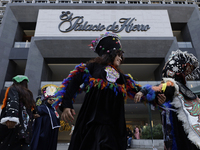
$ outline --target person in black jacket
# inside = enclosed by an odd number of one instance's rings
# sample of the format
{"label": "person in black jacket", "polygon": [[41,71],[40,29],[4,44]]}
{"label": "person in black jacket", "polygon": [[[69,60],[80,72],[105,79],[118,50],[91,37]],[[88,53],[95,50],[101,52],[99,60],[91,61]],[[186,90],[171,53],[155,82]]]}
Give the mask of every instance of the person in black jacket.
{"label": "person in black jacket", "polygon": [[57,97],[57,101],[54,106],[56,106],[62,101],[61,109],[63,109],[63,113],[61,115],[61,119],[68,121],[73,121],[75,113],[73,106],[72,100],[78,92],[79,93],[82,91],[87,91],[81,108],[75,124],[75,128],[71,138],[69,149],[70,150],[126,150],[127,143],[126,127],[125,118],[124,101],[128,96],[133,98],[135,93],[139,91],[141,86],[138,84],[128,75],[123,74],[120,70],[119,67],[123,60],[123,53],[121,44],[118,36],[114,33],[107,32],[106,34],[102,35],[91,43],[91,49],[100,56],[91,60],[86,64],[81,63],[81,64],[77,66],[63,82],[60,89],[56,95]]}
{"label": "person in black jacket", "polygon": [[131,130],[127,127],[127,148],[130,148],[131,147],[131,143],[133,134]]}
{"label": "person in black jacket", "polygon": [[34,117],[34,113],[35,103],[32,93],[28,88],[27,84],[29,80],[28,81],[28,77],[22,75],[18,75],[13,78],[13,83],[7,90],[5,94],[5,97],[3,101],[2,110],[0,120],[0,149],[3,150],[30,150],[30,144],[29,146],[32,136],[32,125]]}

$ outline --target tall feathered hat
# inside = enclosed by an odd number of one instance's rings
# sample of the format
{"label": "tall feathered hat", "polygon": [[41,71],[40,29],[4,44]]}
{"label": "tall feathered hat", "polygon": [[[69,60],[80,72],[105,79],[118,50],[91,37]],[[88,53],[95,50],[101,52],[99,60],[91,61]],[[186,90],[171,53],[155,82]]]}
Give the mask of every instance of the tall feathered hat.
{"label": "tall feathered hat", "polygon": [[53,84],[46,84],[48,85],[44,85],[41,89],[41,91],[45,98],[46,97],[53,97],[58,87],[59,86],[57,86]]}
{"label": "tall feathered hat", "polygon": [[42,101],[45,101],[49,98],[53,98],[55,93],[57,90],[58,86],[57,86],[53,84],[46,84],[48,85],[44,85],[41,89],[41,95],[42,93],[41,97],[36,100],[36,105],[39,106],[44,102]]}
{"label": "tall feathered hat", "polygon": [[162,72],[163,77],[166,77],[175,78],[177,75],[182,74],[184,75],[186,79],[190,79],[194,80],[195,79],[199,79],[200,76],[198,75],[200,74],[199,65],[198,59],[192,54],[187,52],[187,51],[182,52],[182,51],[178,49],[179,50],[173,51],[172,51],[170,56],[169,57],[167,62],[166,62]]}
{"label": "tall feathered hat", "polygon": [[106,34],[101,34],[100,37],[92,41],[90,45],[90,49],[91,49],[95,52],[100,56],[102,56],[104,54],[108,54],[112,52],[114,50],[122,50],[122,47],[120,42],[119,37],[116,33],[108,32],[104,33]]}

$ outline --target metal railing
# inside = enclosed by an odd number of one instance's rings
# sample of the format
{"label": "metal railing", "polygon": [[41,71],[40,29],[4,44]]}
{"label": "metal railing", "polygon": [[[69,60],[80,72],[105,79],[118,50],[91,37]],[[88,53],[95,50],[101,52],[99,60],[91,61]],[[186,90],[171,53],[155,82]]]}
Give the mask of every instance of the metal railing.
{"label": "metal railing", "polygon": [[29,48],[30,46],[30,42],[15,42],[14,47],[15,48]]}
{"label": "metal railing", "polygon": [[193,48],[192,43],[190,42],[176,42],[178,43],[178,47],[181,48]]}
{"label": "metal railing", "polygon": [[[131,1],[127,0],[124,2],[120,2],[119,0],[113,1],[115,2],[108,0],[104,0],[100,3],[105,4],[112,4],[114,3],[119,4],[121,3],[130,4],[134,3],[133,4],[137,3],[138,4],[196,4],[196,2],[200,2],[200,0],[194,0],[189,2],[185,0],[180,1],[174,0],[175,1],[171,0],[170,2],[165,2],[165,0],[159,1],[161,0],[151,0],[153,1],[149,0],[148,2],[144,2],[141,0],[135,1]],[[17,3],[15,2],[20,3],[50,3],[53,1],[49,0],[3,0],[9,3]],[[56,0],[52,2],[59,3],[65,3],[65,0]],[[96,4],[99,3],[98,1],[94,0],[93,2],[91,1],[87,1],[83,3],[89,3],[91,2]],[[82,3],[82,0],[77,1],[69,0],[71,4],[72,3],[76,2],[78,3]],[[0,3],[1,4],[3,4],[1,0]]]}

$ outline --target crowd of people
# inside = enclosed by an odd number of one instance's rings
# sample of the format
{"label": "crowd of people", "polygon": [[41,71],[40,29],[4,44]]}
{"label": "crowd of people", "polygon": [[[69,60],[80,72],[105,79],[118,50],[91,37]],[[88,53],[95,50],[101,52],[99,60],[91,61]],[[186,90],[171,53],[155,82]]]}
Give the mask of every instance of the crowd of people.
{"label": "crowd of people", "polygon": [[192,54],[178,50],[173,52],[170,56],[163,69],[162,75],[163,79],[160,85],[146,85],[143,87],[139,84],[129,75],[124,74],[119,67],[122,63],[124,59],[124,53],[118,34],[107,32],[91,42],[90,48],[99,56],[77,66],[63,81],[62,84],[54,95],[47,95],[44,99],[41,105],[36,107],[32,92],[28,88],[28,77],[21,75],[13,77],[13,85],[8,88],[5,94],[2,107],[0,127],[0,149],[13,150],[37,150],[42,149],[55,150],[57,146],[58,130],[60,126],[59,115],[56,110],[58,108],[62,111],[61,115],[61,119],[65,121],[74,121],[74,115],[76,115],[73,105],[73,100],[77,94],[83,91],[86,92],[82,106],[76,120],[75,128],[73,124],[71,132],[71,141],[69,146],[69,150],[125,150],[130,147],[132,138],[140,139],[141,134],[141,130],[139,126],[135,126],[133,133],[126,125],[125,118],[124,101],[127,97],[132,98],[135,102],[146,101],[155,107],[159,107],[162,111],[162,121],[164,132],[164,137],[165,150],[195,150],[200,148],[200,139],[198,119],[198,98],[186,85],[186,77],[194,79],[199,77],[199,64],[197,58]]}

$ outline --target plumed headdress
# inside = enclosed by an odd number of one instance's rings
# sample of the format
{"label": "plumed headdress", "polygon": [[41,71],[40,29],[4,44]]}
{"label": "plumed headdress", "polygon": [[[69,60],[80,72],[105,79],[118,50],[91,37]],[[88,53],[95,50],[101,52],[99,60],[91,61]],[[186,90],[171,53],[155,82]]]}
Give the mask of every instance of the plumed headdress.
{"label": "plumed headdress", "polygon": [[187,78],[185,79],[193,79],[191,80],[198,79],[199,77],[200,72],[199,68],[199,64],[198,60],[193,54],[189,53],[186,51],[182,52],[181,50],[175,50],[177,51],[172,51],[171,55],[169,57],[167,62],[166,62],[162,73],[163,77],[167,77],[174,78],[179,75],[182,74]]}
{"label": "plumed headdress", "polygon": [[41,89],[41,95],[42,93],[41,97],[36,100],[36,105],[39,106],[45,101],[49,98],[53,98],[55,93],[57,90],[58,86],[57,86],[53,84],[46,84],[48,85],[44,85]]}
{"label": "plumed headdress", "polygon": [[90,49],[91,49],[95,52],[100,56],[102,56],[104,54],[108,54],[114,50],[122,50],[122,48],[119,38],[120,37],[116,34],[111,32],[106,32],[105,34],[101,34],[100,37],[95,40],[92,41],[90,45],[91,46]]}
{"label": "plumed headdress", "polygon": [[45,98],[46,97],[53,97],[58,87],[56,85],[52,84],[46,84],[48,85],[44,85],[41,89],[41,91]]}

